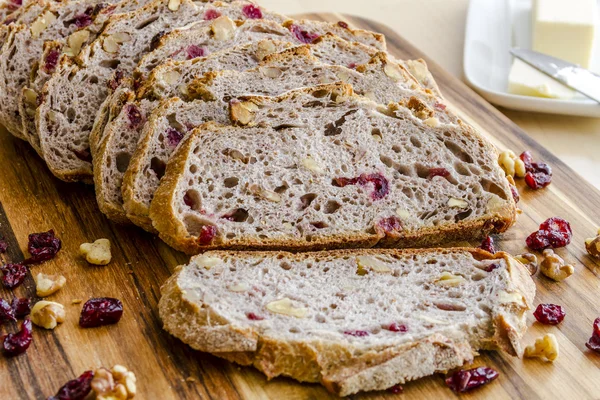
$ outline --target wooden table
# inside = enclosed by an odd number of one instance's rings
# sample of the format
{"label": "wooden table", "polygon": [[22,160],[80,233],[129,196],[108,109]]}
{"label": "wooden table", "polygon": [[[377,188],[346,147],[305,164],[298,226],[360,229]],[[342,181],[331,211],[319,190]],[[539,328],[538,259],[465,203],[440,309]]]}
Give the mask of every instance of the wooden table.
{"label": "wooden table", "polygon": [[[329,12],[351,14],[371,19],[386,24],[454,76],[463,79],[463,52],[466,16],[469,0],[279,0],[261,0],[261,4],[282,13],[295,14],[306,12]],[[507,110],[500,110],[533,138],[539,142],[596,187],[600,188],[600,119],[551,115]],[[519,152],[523,149],[513,149]]]}
{"label": "wooden table", "polygon": [[[33,343],[26,354],[10,359],[0,357],[0,399],[42,399],[53,394],[63,384],[87,369],[120,363],[137,373],[140,399],[334,399],[320,385],[302,385],[283,377],[267,382],[263,375],[251,368],[241,368],[206,354],[195,352],[162,330],[157,310],[160,286],[178,264],[186,262],[187,257],[170,249],[158,239],[136,228],[113,225],[101,215],[96,206],[93,188],[59,181],[51,176],[43,163],[28,145],[0,132],[0,236],[5,236],[10,244],[6,259],[16,262],[23,259],[29,233],[54,229],[63,242],[63,248],[56,259],[34,267],[32,272],[61,273],[67,277],[67,286],[47,299],[65,304],[67,320],[53,332],[35,328]],[[522,215],[514,228],[497,240],[502,249],[517,255],[525,250],[524,238],[549,216],[559,215],[570,221],[574,229],[573,244],[556,252],[575,265],[576,273],[565,282],[555,283],[539,275],[535,277],[538,289],[535,303],[552,303],[564,305],[568,316],[559,327],[546,327],[528,320],[531,326],[524,340],[526,345],[545,332],[553,332],[559,340],[561,355],[555,364],[513,358],[496,352],[484,352],[474,365],[491,365],[502,374],[496,382],[461,398],[512,399],[597,399],[600,379],[600,355],[587,351],[584,344],[590,336],[592,320],[600,315],[600,261],[589,258],[583,248],[583,240],[594,233],[600,220],[600,193],[591,185],[576,175],[558,158],[539,145],[454,77],[432,62],[430,66],[450,106],[461,110],[461,116],[478,127],[489,139],[502,148],[531,148],[536,156],[551,163],[555,171],[553,185],[539,192],[532,192],[520,181]],[[124,302],[125,313],[118,325],[82,330],[77,324],[81,305],[72,305],[72,300],[102,296],[117,297]],[[385,392],[371,393],[352,397],[358,399],[386,399],[459,398],[445,387],[440,375],[408,383],[403,395],[395,396]],[[344,19],[362,28],[381,31],[387,35],[390,51],[399,58],[415,58],[423,55],[386,26],[337,15],[311,15],[312,19],[322,17],[332,21]],[[102,237],[110,239],[113,246],[113,261],[106,267],[89,266],[78,254],[79,245]],[[0,297],[33,296],[35,292],[33,280],[29,275],[24,285],[11,292],[0,288]],[[8,324],[1,328],[3,332],[15,330],[16,325]]]}

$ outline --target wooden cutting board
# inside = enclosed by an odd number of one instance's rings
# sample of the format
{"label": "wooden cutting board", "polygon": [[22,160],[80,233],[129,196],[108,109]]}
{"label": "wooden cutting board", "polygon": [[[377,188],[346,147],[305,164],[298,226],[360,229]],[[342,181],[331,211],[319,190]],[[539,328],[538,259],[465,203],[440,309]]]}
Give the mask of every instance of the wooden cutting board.
{"label": "wooden cutting board", "polygon": [[[300,384],[285,378],[268,381],[253,368],[242,368],[206,354],[194,351],[162,330],[157,310],[160,287],[177,265],[187,261],[187,257],[171,249],[155,237],[137,228],[118,226],[108,221],[98,210],[92,187],[61,182],[50,174],[42,161],[27,144],[3,132],[0,136],[0,236],[6,236],[10,246],[5,260],[16,262],[23,259],[29,233],[54,229],[63,242],[63,248],[56,259],[32,268],[32,272],[61,273],[67,277],[67,286],[47,299],[65,304],[68,319],[53,332],[35,328],[33,343],[26,354],[10,359],[0,357],[0,399],[42,399],[54,394],[64,383],[90,368],[123,364],[137,373],[139,399],[324,399],[335,398],[318,385]],[[557,252],[575,265],[576,273],[563,283],[555,283],[539,275],[534,278],[538,288],[536,303],[556,303],[565,307],[567,316],[559,327],[542,326],[529,320],[531,327],[524,340],[528,343],[548,331],[558,337],[561,355],[554,364],[533,360],[521,360],[493,352],[485,352],[475,360],[475,366],[488,365],[500,371],[499,380],[463,398],[509,399],[598,399],[600,395],[600,355],[588,351],[584,345],[591,334],[593,320],[600,315],[600,262],[589,257],[584,249],[584,239],[594,234],[600,224],[600,193],[460,81],[429,60],[429,66],[449,104],[501,148],[532,151],[536,159],[548,162],[554,169],[553,185],[535,193],[519,182],[522,213],[515,227],[496,241],[502,249],[517,255],[525,250],[525,238],[547,217],[560,216],[569,220],[574,230],[573,244]],[[124,316],[117,325],[91,329],[80,329],[77,324],[81,305],[72,305],[73,300],[105,296],[120,298],[124,304]],[[332,21],[345,20],[358,27],[385,33],[390,53],[401,59],[427,58],[397,34],[374,22],[348,16],[311,14],[302,17]],[[393,395],[386,392],[364,394],[353,398],[388,399],[456,398],[439,375],[404,385],[404,395]],[[113,245],[113,261],[104,267],[90,266],[78,256],[79,244],[108,237]],[[29,276],[24,284],[12,293],[1,288],[1,297],[9,300],[14,296],[35,296],[34,280]],[[15,332],[16,325],[4,324],[2,332]]]}

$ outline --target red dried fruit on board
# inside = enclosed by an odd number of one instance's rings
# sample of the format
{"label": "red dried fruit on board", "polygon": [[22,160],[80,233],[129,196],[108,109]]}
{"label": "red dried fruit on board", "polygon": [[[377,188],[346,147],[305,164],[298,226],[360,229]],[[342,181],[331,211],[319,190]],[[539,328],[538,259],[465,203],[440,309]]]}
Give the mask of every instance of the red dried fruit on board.
{"label": "red dried fruit on board", "polygon": [[520,155],[520,159],[523,161],[525,168],[526,171],[528,172],[532,170],[531,163],[532,165],[533,159],[532,155],[530,151],[525,151]]}
{"label": "red dried fruit on board", "polygon": [[540,304],[538,306],[533,314],[537,321],[543,324],[552,325],[556,325],[563,321],[566,314],[561,306],[553,304]]}
{"label": "red dried fruit on board", "polygon": [[449,171],[445,168],[431,168],[430,167],[429,172],[427,179],[431,179],[438,176],[445,177],[451,176],[450,175],[450,171]]}
{"label": "red dried fruit on board", "polygon": [[113,298],[106,297],[102,298],[92,298],[85,303],[82,309],[80,316],[79,325],[85,328],[97,327],[116,323],[121,319],[123,312],[123,306],[120,300]]}
{"label": "red dried fruit on board", "polygon": [[23,353],[27,350],[30,345],[32,341],[32,324],[29,318],[26,318],[22,323],[20,331],[16,333],[12,333],[4,336],[2,340],[3,350],[5,355],[10,357],[18,355]]}
{"label": "red dried fruit on board", "polygon": [[138,107],[133,104],[127,104],[125,107],[125,111],[129,121],[129,129],[136,129],[143,123],[144,119],[142,113]]}
{"label": "red dried fruit on board", "polygon": [[496,251],[493,238],[489,236],[487,236],[482,242],[479,248],[489,252],[490,253],[495,255]]}
{"label": "red dried fruit on board", "polygon": [[387,329],[390,331],[395,332],[400,332],[405,333],[403,332],[408,332],[408,328],[405,324],[393,323],[389,325]]}
{"label": "red dried fruit on board", "polygon": [[49,52],[44,61],[44,68],[47,73],[52,73],[55,69],[58,62],[59,56],[60,58],[60,53],[58,50],[54,49]]}
{"label": "red dried fruit on board", "polygon": [[302,29],[300,26],[293,24],[288,28],[300,42],[301,42],[309,44],[316,40],[319,36],[318,34],[312,33]]}
{"label": "red dried fruit on board", "polygon": [[375,228],[376,233],[386,236],[397,236],[403,231],[403,227],[401,222],[399,218],[394,216],[389,217],[381,219],[377,224]]}
{"label": "red dried fruit on board", "polygon": [[552,181],[552,170],[547,164],[543,163],[531,163],[531,169],[533,170],[527,172],[525,176],[525,181],[527,185],[531,188],[535,190],[543,188],[549,185]]}
{"label": "red dried fruit on board", "polygon": [[2,299],[0,299],[0,325],[4,323],[5,322],[12,321],[16,321],[16,319],[13,308],[11,306],[6,300]]}
{"label": "red dried fruit on board", "polygon": [[0,254],[1,254],[5,253],[8,247],[8,244],[3,237],[1,238],[0,239]]}
{"label": "red dried fruit on board", "polygon": [[566,238],[571,238],[572,234],[572,229],[569,222],[559,217],[552,217],[540,224],[540,230],[551,231],[555,231],[560,233]]}
{"label": "red dried fruit on board", "polygon": [[460,393],[466,392],[484,385],[492,381],[498,377],[499,373],[493,369],[488,367],[478,367],[473,369],[457,371],[445,380],[446,385],[455,392]]}
{"label": "red dried fruit on board", "polygon": [[369,332],[362,330],[346,330],[348,331],[344,331],[343,333],[350,336],[359,337],[364,337],[369,336]]}
{"label": "red dried fruit on board", "polygon": [[586,347],[593,351],[600,353],[600,318],[597,318],[594,322],[593,327],[593,331],[592,335],[586,344]]}
{"label": "red dried fruit on board", "polygon": [[378,200],[384,198],[389,192],[389,183],[387,179],[382,174],[378,173],[374,173],[372,174],[362,174],[356,178],[336,178],[335,182],[338,186],[343,187],[349,185],[356,185],[365,186],[369,184],[373,184],[374,188],[373,192],[371,194],[372,200]]}
{"label": "red dried fruit on board", "polygon": [[48,399],[65,400],[84,400],[92,390],[91,383],[94,376],[93,371],[89,370],[91,371],[86,371],[77,378],[69,381],[59,389],[56,395]]}
{"label": "red dried fruit on board", "polygon": [[199,46],[195,45],[191,45],[186,48],[186,57],[188,60],[196,58],[205,56],[207,54],[206,53],[205,49]]}
{"label": "red dried fruit on board", "polygon": [[29,314],[31,310],[31,298],[18,298],[13,298],[11,306],[14,312],[15,318],[22,318]]}
{"label": "red dried fruit on board", "polygon": [[32,257],[26,261],[26,263],[39,262],[49,260],[55,257],[58,252],[61,248],[62,244],[59,238],[56,237],[52,229],[48,231],[40,233],[34,233],[29,235],[28,250]]}
{"label": "red dried fruit on board", "polygon": [[204,20],[213,20],[221,16],[221,13],[214,9],[210,9],[206,11],[204,15]]}
{"label": "red dried fruit on board", "polygon": [[534,250],[542,250],[548,248],[557,248],[566,246],[571,242],[572,232],[569,222],[559,217],[552,217],[541,224],[538,231],[532,233],[526,240],[527,246]]}
{"label": "red dried fruit on board", "polygon": [[247,313],[247,318],[251,320],[259,321],[260,320],[264,320],[264,317],[258,315],[252,312],[248,312],[250,313]]}
{"label": "red dried fruit on board", "polygon": [[171,147],[175,147],[180,143],[184,136],[184,134],[175,129],[171,127],[166,130],[166,135],[168,142]]}
{"label": "red dried fruit on board", "polygon": [[28,267],[21,263],[15,264],[7,264],[0,267],[3,274],[2,281],[3,285],[7,288],[12,289],[22,284],[28,272]]}
{"label": "red dried fruit on board", "polygon": [[250,4],[245,6],[242,9],[243,14],[248,18],[251,19],[259,19],[263,18],[263,16],[262,12],[259,7],[255,6],[255,5]]}
{"label": "red dried fruit on board", "polygon": [[202,226],[198,239],[198,243],[202,245],[210,244],[214,239],[215,238],[217,233],[217,229],[216,226],[210,225],[204,225],[206,226]]}

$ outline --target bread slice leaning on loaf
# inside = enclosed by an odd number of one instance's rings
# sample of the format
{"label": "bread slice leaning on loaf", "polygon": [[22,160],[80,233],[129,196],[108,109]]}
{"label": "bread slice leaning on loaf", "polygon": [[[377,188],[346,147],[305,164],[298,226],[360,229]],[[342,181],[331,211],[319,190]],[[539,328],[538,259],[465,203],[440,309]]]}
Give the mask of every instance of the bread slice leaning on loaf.
{"label": "bread slice leaning on loaf", "polygon": [[167,331],[195,349],[211,353],[242,365],[254,366],[269,377],[288,376],[303,382],[319,382],[332,392],[344,396],[363,391],[382,390],[398,384],[455,368],[472,361],[479,350],[502,350],[512,355],[522,355],[520,339],[526,329],[526,311],[530,309],[535,295],[535,285],[525,267],[505,253],[491,254],[478,249],[372,250],[363,249],[312,253],[256,252],[209,252],[192,258],[189,265],[180,267],[161,289],[159,314]]}
{"label": "bread slice leaning on loaf", "polygon": [[[244,101],[231,103],[232,122],[241,126],[223,126],[209,123],[193,131],[172,156],[150,209],[150,217],[161,238],[173,247],[192,254],[215,248],[312,249],[382,246],[391,247],[417,247],[478,238],[490,232],[503,232],[515,222],[516,208],[508,181],[497,163],[497,150],[475,131],[462,123],[431,126],[414,115],[412,110],[393,103],[384,107],[353,93],[351,86],[344,84],[332,84],[288,92],[278,98],[250,97]],[[263,125],[251,126],[259,120]]]}

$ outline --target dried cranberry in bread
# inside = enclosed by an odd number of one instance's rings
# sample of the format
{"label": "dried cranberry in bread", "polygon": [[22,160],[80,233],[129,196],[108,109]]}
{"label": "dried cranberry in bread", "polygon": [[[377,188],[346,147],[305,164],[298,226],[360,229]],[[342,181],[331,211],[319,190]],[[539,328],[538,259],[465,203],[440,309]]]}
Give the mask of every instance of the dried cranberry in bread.
{"label": "dried cranberry in bread", "polygon": [[502,350],[513,355],[522,355],[520,340],[526,329],[526,314],[534,299],[535,285],[524,266],[505,253],[490,254],[481,250],[456,248],[419,250],[354,250],[313,253],[253,252],[209,252],[193,258],[187,266],[180,267],[161,289],[159,314],[167,331],[195,349],[211,353],[242,365],[254,366],[271,378],[282,375],[304,382],[319,382],[342,397],[362,391],[382,390],[398,384],[455,368],[471,361],[479,350]]}
{"label": "dried cranberry in bread", "polygon": [[[226,71],[210,73],[189,83],[187,91],[187,100],[197,98],[200,102],[171,101],[164,104],[159,111],[150,117],[140,141],[130,141],[132,149],[137,148],[132,165],[127,174],[127,179],[123,189],[129,218],[137,222],[142,221],[145,229],[152,225],[147,216],[150,202],[164,171],[164,167],[176,145],[169,145],[168,133],[176,130],[183,137],[190,129],[210,120],[222,123],[228,123],[228,103],[233,99],[245,94],[278,95],[288,90],[319,85],[324,82],[344,81],[352,85],[356,93],[367,96],[377,103],[384,104],[395,102],[411,108],[416,115],[430,125],[450,123],[458,127],[456,116],[445,110],[439,109],[439,99],[422,91],[420,86],[396,63],[390,60],[385,53],[376,53],[367,64],[356,66],[356,71],[342,66],[335,66],[321,63],[318,58],[312,55],[319,44],[297,47],[269,56],[257,67],[246,72]],[[120,139],[124,135],[117,135],[113,145],[106,148],[105,160],[113,161],[115,152],[128,148]],[[115,170],[105,161],[101,168],[97,168],[95,172]],[[121,132],[127,129],[121,125],[114,132]],[[111,176],[119,176],[114,171]]]}
{"label": "dried cranberry in bread", "polygon": [[[85,47],[73,61],[67,58],[62,58],[52,78],[46,82],[36,114],[36,124],[42,151],[50,170],[58,177],[67,181],[81,180],[91,182],[91,163],[88,157],[81,157],[80,154],[90,154],[89,137],[97,111],[108,94],[108,86],[118,86],[118,80],[114,77],[128,76],[133,70],[144,53],[151,50],[153,40],[172,29],[203,19],[206,7],[188,0],[157,0],[132,13],[116,15],[110,18],[101,35],[89,45]],[[237,2],[230,5],[221,3],[220,10],[224,19],[229,15],[235,18],[244,18],[243,8],[248,2]],[[210,25],[213,21],[206,21],[205,25]]]}
{"label": "dried cranberry in bread", "polygon": [[386,107],[354,94],[349,85],[332,84],[289,92],[277,98],[253,97],[231,105],[232,122],[240,126],[224,126],[208,123],[195,130],[180,145],[171,158],[151,205],[150,217],[161,238],[175,248],[189,253],[218,248],[271,248],[300,250],[375,246],[416,247],[479,238],[490,232],[503,232],[515,222],[516,208],[507,180],[497,162],[497,150],[475,131],[462,123],[431,126],[415,116],[410,109],[393,103]]}

